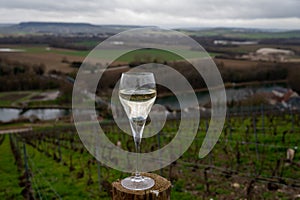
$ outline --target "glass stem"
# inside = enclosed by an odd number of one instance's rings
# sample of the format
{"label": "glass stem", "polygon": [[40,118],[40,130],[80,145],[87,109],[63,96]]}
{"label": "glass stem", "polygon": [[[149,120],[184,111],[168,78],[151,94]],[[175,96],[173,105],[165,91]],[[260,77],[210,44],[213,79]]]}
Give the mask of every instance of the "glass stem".
{"label": "glass stem", "polygon": [[135,175],[136,177],[140,177],[139,169],[139,165],[140,151],[140,142],[137,142],[141,140],[139,139],[137,139],[136,143],[135,141],[136,153],[136,166]]}
{"label": "glass stem", "polygon": [[133,118],[130,123],[134,137],[135,146],[136,150],[136,165],[135,178],[141,178],[141,176],[139,172],[139,168],[140,150],[141,139],[142,137],[143,131],[145,124],[146,120],[142,118]]}

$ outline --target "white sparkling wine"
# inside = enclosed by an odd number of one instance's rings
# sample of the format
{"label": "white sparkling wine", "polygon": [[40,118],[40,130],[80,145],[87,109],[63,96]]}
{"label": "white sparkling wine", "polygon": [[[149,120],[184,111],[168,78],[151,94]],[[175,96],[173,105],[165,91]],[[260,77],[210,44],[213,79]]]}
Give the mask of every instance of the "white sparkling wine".
{"label": "white sparkling wine", "polygon": [[152,89],[151,89],[128,90],[124,89],[119,91],[119,96],[121,103],[123,106],[127,115],[130,120],[146,120],[147,117],[156,98],[156,90]]}
{"label": "white sparkling wine", "polygon": [[135,143],[136,151],[136,165],[135,176],[125,178],[121,181],[121,185],[125,188],[136,191],[137,190],[145,190],[150,188],[154,186],[155,182],[153,179],[141,175],[138,168],[139,166],[141,142],[143,132],[145,125],[146,119],[156,98],[155,81],[153,73],[147,72],[130,72],[126,73],[122,73],[119,90],[119,98],[129,120],[133,138]]}

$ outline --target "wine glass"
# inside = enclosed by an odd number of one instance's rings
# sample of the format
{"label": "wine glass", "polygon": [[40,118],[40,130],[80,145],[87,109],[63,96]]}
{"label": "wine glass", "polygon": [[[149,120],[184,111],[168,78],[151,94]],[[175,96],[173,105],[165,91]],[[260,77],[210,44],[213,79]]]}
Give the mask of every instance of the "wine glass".
{"label": "wine glass", "polygon": [[122,180],[121,184],[124,188],[132,190],[145,190],[150,188],[154,185],[154,181],[152,178],[143,176],[139,173],[138,167],[141,140],[145,124],[147,117],[156,98],[156,92],[155,81],[153,73],[147,72],[128,72],[126,73],[122,73],[119,89],[119,98],[122,105],[129,119],[131,129],[135,144],[136,152],[136,169],[135,176],[128,177]]}

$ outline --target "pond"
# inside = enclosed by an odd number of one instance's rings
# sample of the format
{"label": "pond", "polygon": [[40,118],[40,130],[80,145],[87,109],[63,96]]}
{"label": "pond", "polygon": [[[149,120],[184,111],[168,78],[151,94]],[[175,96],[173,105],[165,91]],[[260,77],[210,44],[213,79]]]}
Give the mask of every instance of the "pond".
{"label": "pond", "polygon": [[[256,93],[263,93],[272,92],[273,90],[280,89],[285,89],[285,88],[279,85],[271,85],[269,86],[257,86],[241,87],[227,88],[226,90],[226,94],[227,102],[235,101],[239,101],[245,99],[246,99]],[[176,97],[174,96],[169,96],[165,97],[157,98],[156,103],[162,105],[167,106],[173,109],[180,109],[180,107]],[[196,95],[200,106],[204,106],[210,102],[210,98],[208,90],[203,92],[196,92]],[[185,95],[189,95],[191,94],[187,94]]]}
{"label": "pond", "polygon": [[[48,120],[55,119],[60,117],[67,116],[71,114],[71,109],[30,109],[24,112],[20,109],[10,108],[0,108],[0,121],[4,122],[8,122],[12,120],[18,119],[22,117],[28,118],[34,116],[41,120]],[[266,92],[270,92],[274,90],[285,90],[286,88],[282,86],[278,85],[271,85],[267,86],[262,86],[254,87],[256,86],[246,87],[242,87],[230,88],[226,89],[227,102],[234,101],[238,101],[244,99],[246,99],[252,95],[256,93]],[[174,96],[165,97],[157,98],[156,104],[160,104],[168,107],[175,110],[180,108],[177,98]],[[200,106],[204,106],[210,102],[209,92],[205,91],[206,92],[197,92],[196,95]],[[184,94],[188,96],[191,94]],[[185,98],[188,99],[190,98]]]}
{"label": "pond", "polygon": [[0,48],[0,52],[23,52],[26,50],[21,49],[17,49],[7,48]]}
{"label": "pond", "polygon": [[9,122],[9,121],[18,119],[22,117],[28,118],[32,116],[34,116],[41,120],[48,120],[55,119],[59,117],[66,116],[70,114],[70,110],[68,109],[30,109],[26,111],[25,110],[24,114],[22,109],[10,108],[1,108],[0,111],[0,121],[5,122]]}

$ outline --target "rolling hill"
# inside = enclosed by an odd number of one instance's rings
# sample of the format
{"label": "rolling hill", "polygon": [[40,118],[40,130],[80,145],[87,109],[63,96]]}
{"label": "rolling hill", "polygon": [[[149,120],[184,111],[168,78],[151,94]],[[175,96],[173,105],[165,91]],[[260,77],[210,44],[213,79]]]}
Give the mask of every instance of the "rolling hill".
{"label": "rolling hill", "polygon": [[0,33],[5,34],[15,34],[19,33],[26,34],[56,34],[60,35],[67,34],[105,34],[109,33],[114,34],[128,29],[135,28],[139,28],[143,26],[112,25],[95,25],[87,23],[71,23],[49,22],[22,22],[22,23],[4,26],[0,26]]}

